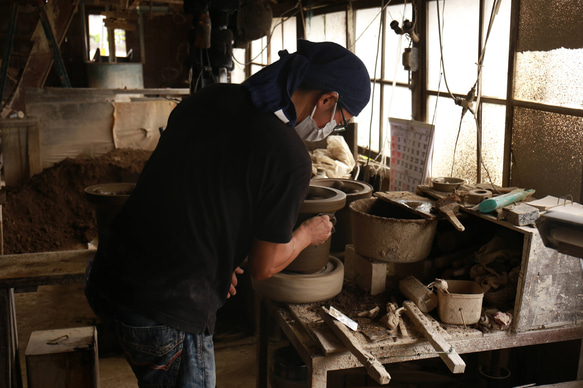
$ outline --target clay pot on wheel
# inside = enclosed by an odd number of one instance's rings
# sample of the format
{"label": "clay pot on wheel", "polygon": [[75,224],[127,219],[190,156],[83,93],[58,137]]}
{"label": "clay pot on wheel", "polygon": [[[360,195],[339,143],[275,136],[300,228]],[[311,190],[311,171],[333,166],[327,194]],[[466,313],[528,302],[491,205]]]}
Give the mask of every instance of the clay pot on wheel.
{"label": "clay pot on wheel", "polygon": [[312,184],[329,187],[342,191],[346,194],[346,205],[335,213],[336,219],[335,231],[332,237],[331,248],[331,252],[344,252],[346,244],[352,244],[352,220],[349,206],[354,201],[365,198],[371,198],[373,191],[373,187],[369,184],[365,182],[348,179],[334,178],[317,178],[312,180]]}
{"label": "clay pot on wheel", "polygon": [[267,300],[290,303],[310,303],[324,301],[332,298],[339,294],[342,290],[344,278],[344,265],[339,259],[333,256],[329,256],[325,265],[319,271],[312,273],[296,273],[283,271],[274,275],[270,278],[258,281],[252,280],[254,290],[263,298]]}
{"label": "clay pot on wheel", "polygon": [[[346,194],[339,190],[328,187],[311,184],[309,188],[308,196],[301,206],[296,227],[298,227],[303,221],[322,213],[328,214],[334,222],[334,216],[335,212],[343,208],[346,202]],[[328,263],[331,243],[331,237],[324,244],[317,246],[310,246],[304,249],[293,262],[286,267],[285,271],[305,273],[313,273],[322,269]]]}

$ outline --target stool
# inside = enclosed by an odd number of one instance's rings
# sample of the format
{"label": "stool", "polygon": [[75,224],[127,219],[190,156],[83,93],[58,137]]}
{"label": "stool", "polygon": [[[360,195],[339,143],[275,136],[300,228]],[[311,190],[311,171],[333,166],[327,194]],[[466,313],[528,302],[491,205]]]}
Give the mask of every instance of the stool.
{"label": "stool", "polygon": [[97,346],[97,331],[94,326],[32,332],[25,353],[28,388],[99,388],[99,366]]}

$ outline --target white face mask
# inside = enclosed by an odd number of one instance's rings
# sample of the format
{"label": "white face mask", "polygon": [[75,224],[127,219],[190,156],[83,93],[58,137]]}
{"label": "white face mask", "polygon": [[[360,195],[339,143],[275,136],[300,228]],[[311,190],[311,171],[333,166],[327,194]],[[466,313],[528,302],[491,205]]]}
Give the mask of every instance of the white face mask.
{"label": "white face mask", "polygon": [[295,126],[294,128],[302,140],[312,142],[316,142],[321,140],[325,138],[333,132],[337,124],[334,118],[337,104],[335,104],[331,119],[323,128],[319,128],[315,122],[313,116],[316,110],[317,106],[315,106],[311,115],[307,117]]}

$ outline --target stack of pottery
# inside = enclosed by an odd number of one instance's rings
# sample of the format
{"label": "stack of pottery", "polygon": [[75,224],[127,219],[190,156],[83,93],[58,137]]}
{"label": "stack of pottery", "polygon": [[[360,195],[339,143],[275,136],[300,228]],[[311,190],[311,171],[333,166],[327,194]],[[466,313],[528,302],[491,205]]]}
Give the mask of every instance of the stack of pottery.
{"label": "stack of pottery", "polygon": [[[292,303],[308,303],[326,300],[338,295],[342,289],[344,274],[344,266],[338,258],[330,255],[331,237],[324,244],[317,246],[310,246],[304,249],[293,262],[288,265],[284,270],[268,279],[253,282],[253,287],[263,298],[271,300]],[[309,218],[322,214],[330,215],[331,220],[335,221],[335,213],[346,205],[346,193],[333,188],[311,184],[309,188],[308,196],[301,206],[296,227]]]}
{"label": "stack of pottery", "polygon": [[346,194],[346,205],[335,213],[336,219],[335,231],[332,237],[331,248],[331,252],[344,252],[346,244],[352,244],[352,216],[349,208],[351,203],[360,199],[372,197],[373,188],[370,184],[360,181],[350,179],[332,178],[318,178],[312,180],[312,184],[322,186],[330,187],[341,191]]}

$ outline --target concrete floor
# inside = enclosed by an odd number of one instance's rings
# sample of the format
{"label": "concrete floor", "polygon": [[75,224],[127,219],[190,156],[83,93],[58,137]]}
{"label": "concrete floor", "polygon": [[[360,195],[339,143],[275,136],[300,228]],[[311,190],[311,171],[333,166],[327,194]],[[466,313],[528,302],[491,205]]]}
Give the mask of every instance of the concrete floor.
{"label": "concrete floor", "polygon": [[[95,316],[85,300],[82,283],[68,285],[42,286],[35,291],[21,292],[15,294],[15,299],[20,355],[23,377],[24,387],[27,388],[26,379],[26,362],[25,351],[32,331],[69,328],[95,325]],[[218,331],[215,341],[215,355],[217,371],[217,388],[255,388],[256,358],[256,343],[255,336],[249,328],[249,324],[241,326],[241,319],[234,323],[224,318],[218,325]],[[99,371],[100,375],[100,388],[138,388],[137,382],[128,364],[123,356],[118,353],[102,354],[100,349]],[[108,353],[106,348],[103,352]]]}

